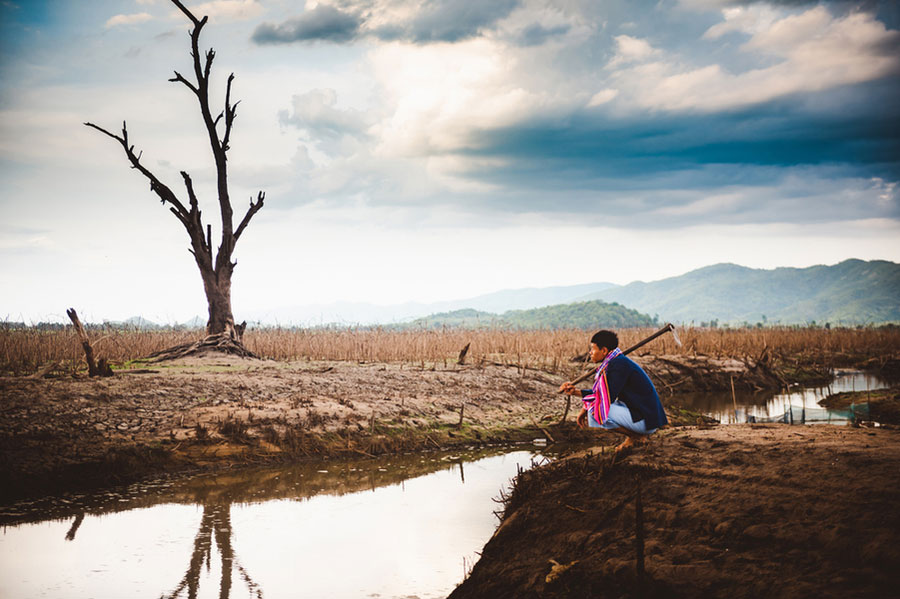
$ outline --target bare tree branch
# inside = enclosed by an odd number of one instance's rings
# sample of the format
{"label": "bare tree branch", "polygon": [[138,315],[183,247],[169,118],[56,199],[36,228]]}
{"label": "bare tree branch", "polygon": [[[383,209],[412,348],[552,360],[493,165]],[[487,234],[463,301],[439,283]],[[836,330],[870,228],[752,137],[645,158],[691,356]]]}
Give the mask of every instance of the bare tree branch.
{"label": "bare tree branch", "polygon": [[207,51],[206,56],[206,61],[205,66],[203,72],[203,80],[208,83],[211,69],[211,66],[215,56],[215,52],[212,48]]}
{"label": "bare tree branch", "polygon": [[150,182],[150,188],[161,200],[164,205],[168,201],[181,216],[188,217],[188,212],[169,187],[163,183],[151,172],[140,163],[140,157],[134,154],[134,146],[128,146],[128,140],[126,123],[124,121],[121,136],[112,133],[101,127],[89,122],[85,122],[84,124],[118,141],[125,151],[127,157],[133,168],[141,172]]}
{"label": "bare tree branch", "polygon": [[199,94],[199,90],[192,83],[187,80],[177,71],[174,72],[175,76],[169,79],[170,82],[181,82],[186,86],[195,94]]}
{"label": "bare tree branch", "polygon": [[191,214],[199,212],[198,201],[194,191],[191,178],[186,171],[179,171],[184,180],[185,186],[187,190],[189,198],[189,202],[191,207]]}
{"label": "bare tree branch", "polygon": [[[172,0],[173,4],[174,4],[191,20],[195,27],[202,26],[202,22],[196,18],[179,0]],[[205,22],[206,18],[205,16],[203,22]]]}
{"label": "bare tree branch", "polygon": [[230,103],[232,83],[234,79],[234,75],[232,72],[227,79],[225,105],[225,131],[221,142],[222,146],[223,152],[227,151],[230,147],[229,142],[234,119],[236,115],[236,111],[237,105],[241,102],[238,102],[232,107]]}
{"label": "bare tree branch", "polygon": [[241,234],[249,223],[254,214],[262,208],[264,202],[265,194],[262,190],[258,195],[256,203],[254,203],[252,197],[251,197],[249,209],[239,225],[234,235],[235,244],[236,243]]}

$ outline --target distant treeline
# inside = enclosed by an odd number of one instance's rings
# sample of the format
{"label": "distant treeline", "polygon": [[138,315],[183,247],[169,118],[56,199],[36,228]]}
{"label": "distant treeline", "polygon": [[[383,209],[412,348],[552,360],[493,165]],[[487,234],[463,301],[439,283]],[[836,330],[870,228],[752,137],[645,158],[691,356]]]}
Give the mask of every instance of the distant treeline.
{"label": "distant treeline", "polygon": [[467,309],[435,314],[401,325],[393,325],[397,328],[442,328],[449,327],[475,329],[482,328],[504,328],[524,330],[543,329],[555,330],[560,329],[583,329],[652,327],[658,325],[658,319],[618,304],[597,300],[555,305],[525,310],[513,310],[498,314]]}
{"label": "distant treeline", "polygon": [[[92,331],[117,331],[121,332],[156,331],[186,331],[202,329],[206,327],[181,324],[161,325],[146,321],[140,324],[136,324],[120,322],[88,323],[82,323],[86,329]],[[31,324],[15,321],[0,321],[0,330],[23,330],[46,331],[62,331],[72,328],[72,323],[50,322],[42,322]]]}

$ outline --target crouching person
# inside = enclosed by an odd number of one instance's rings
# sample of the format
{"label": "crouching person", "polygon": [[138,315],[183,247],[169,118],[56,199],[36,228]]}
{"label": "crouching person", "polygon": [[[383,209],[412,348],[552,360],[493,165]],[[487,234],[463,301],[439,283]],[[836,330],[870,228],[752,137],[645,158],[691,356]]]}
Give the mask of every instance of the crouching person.
{"label": "crouching person", "polygon": [[615,432],[625,436],[624,441],[615,450],[621,451],[646,442],[649,436],[668,423],[667,418],[654,385],[641,367],[622,353],[618,346],[618,338],[615,332],[602,330],[593,335],[590,344],[590,357],[592,362],[599,364],[592,389],[579,390],[570,382],[561,384],[560,391],[573,396],[580,396],[584,405],[576,421],[581,428],[597,428]]}

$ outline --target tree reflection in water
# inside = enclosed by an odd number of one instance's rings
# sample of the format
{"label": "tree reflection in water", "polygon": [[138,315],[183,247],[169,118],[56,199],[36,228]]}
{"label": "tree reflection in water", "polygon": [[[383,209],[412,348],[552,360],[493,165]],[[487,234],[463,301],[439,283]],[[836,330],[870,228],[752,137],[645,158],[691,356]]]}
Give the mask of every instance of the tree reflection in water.
{"label": "tree reflection in water", "polygon": [[200,595],[201,577],[212,569],[214,543],[221,562],[220,599],[230,599],[233,590],[238,594],[246,587],[251,597],[262,599],[263,591],[241,564],[234,552],[231,519],[231,506],[282,499],[300,501],[322,494],[338,496],[395,484],[404,485],[404,481],[442,470],[459,470],[460,482],[466,483],[464,463],[509,452],[509,447],[490,447],[471,451],[400,456],[393,455],[378,459],[342,460],[338,462],[312,462],[283,467],[268,467],[227,471],[162,482],[152,482],[119,490],[108,490],[65,501],[37,501],[30,505],[16,506],[21,512],[13,516],[0,513],[0,525],[16,525],[53,519],[73,519],[65,537],[67,541],[74,541],[87,516],[119,513],[166,504],[204,506],[185,574],[174,589],[160,593],[160,599],[195,599]]}
{"label": "tree reflection in water", "polygon": [[204,563],[208,572],[211,564],[213,535],[221,560],[220,599],[229,599],[231,591],[233,571],[236,569],[247,586],[252,596],[262,599],[264,594],[235,556],[231,540],[230,503],[217,502],[204,504],[203,514],[197,534],[194,541],[194,547],[187,571],[177,587],[169,594],[161,596],[161,599],[177,599],[186,590],[188,599],[196,599],[200,583],[200,579]]}

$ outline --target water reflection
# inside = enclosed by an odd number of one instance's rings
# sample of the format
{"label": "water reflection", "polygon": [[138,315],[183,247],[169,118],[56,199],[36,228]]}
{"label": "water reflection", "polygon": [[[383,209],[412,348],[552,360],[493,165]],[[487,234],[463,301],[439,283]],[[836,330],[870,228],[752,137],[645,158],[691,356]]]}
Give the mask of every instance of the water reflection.
{"label": "water reflection", "polygon": [[3,508],[0,518],[6,526],[0,539],[0,596],[93,597],[156,596],[161,599],[218,597],[222,599],[271,596],[392,597],[415,595],[421,598],[446,596],[461,579],[460,560],[473,559],[496,526],[493,500],[520,468],[541,457],[532,452],[505,448],[474,452],[311,465],[277,469],[265,468],[129,487],[103,494],[64,497]]}
{"label": "water reflection", "polygon": [[818,403],[833,393],[882,389],[889,386],[887,382],[877,377],[862,372],[847,372],[838,374],[830,384],[824,386],[799,389],[787,392],[773,392],[751,393],[738,391],[733,397],[731,393],[699,393],[687,395],[680,399],[686,408],[706,414],[725,424],[772,421],[781,418],[812,422],[812,415],[816,414],[817,421],[837,423],[846,423],[850,421],[842,411],[825,411]]}
{"label": "water reflection", "polygon": [[188,599],[196,599],[200,584],[202,568],[205,563],[209,569],[212,552],[212,538],[214,535],[221,562],[220,599],[229,599],[231,592],[233,571],[236,568],[246,584],[252,596],[262,599],[263,594],[258,584],[254,582],[243,566],[236,559],[232,545],[232,533],[230,519],[230,504],[221,503],[205,504],[199,529],[194,541],[193,551],[187,571],[178,586],[171,593],[161,596],[166,599],[174,599],[181,596],[186,589]]}

